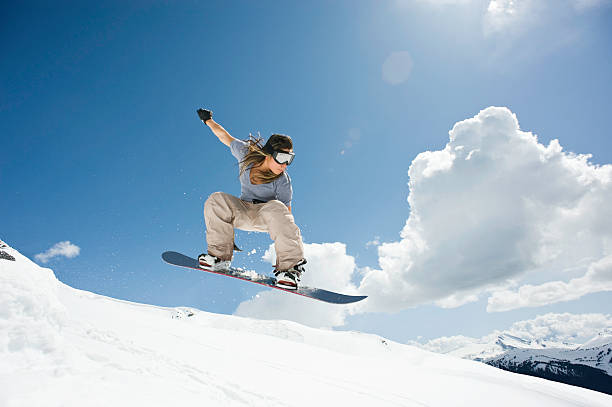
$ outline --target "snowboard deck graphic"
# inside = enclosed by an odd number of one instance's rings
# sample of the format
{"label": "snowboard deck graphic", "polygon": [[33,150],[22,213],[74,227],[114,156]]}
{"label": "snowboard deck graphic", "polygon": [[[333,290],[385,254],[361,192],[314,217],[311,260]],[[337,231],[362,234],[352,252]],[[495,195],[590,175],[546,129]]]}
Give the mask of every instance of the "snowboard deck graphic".
{"label": "snowboard deck graphic", "polygon": [[162,259],[169,264],[192,269],[231,277],[255,283],[290,293],[295,294],[329,303],[338,304],[347,304],[356,302],[367,298],[367,296],[355,296],[342,294],[322,289],[303,286],[299,286],[297,290],[289,290],[275,286],[276,280],[274,277],[262,275],[252,271],[244,270],[232,267],[228,270],[216,271],[200,267],[198,260],[177,252],[171,251],[167,251],[162,254]]}

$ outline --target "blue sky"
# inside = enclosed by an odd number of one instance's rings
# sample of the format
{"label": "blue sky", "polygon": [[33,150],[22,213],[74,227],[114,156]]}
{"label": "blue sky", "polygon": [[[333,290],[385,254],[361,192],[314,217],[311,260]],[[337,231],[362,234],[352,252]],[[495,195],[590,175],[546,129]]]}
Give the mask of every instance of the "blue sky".
{"label": "blue sky", "polygon": [[[372,241],[396,242],[410,214],[408,168],[420,153],[445,149],[452,127],[490,106],[506,106],[518,119],[522,130],[534,132],[543,146],[557,138],[565,151],[592,155],[592,165],[612,163],[612,151],[608,128],[612,72],[612,16],[608,1],[592,2],[589,8],[579,1],[547,2],[519,2],[515,11],[505,1],[419,1],[257,2],[98,2],[20,3],[2,5],[0,80],[0,191],[0,237],[31,258],[64,240],[81,248],[78,257],[57,257],[46,263],[65,284],[117,298],[169,306],[190,306],[213,312],[230,313],[260,292],[258,287],[208,275],[171,268],[160,260],[161,251],[176,250],[195,255],[205,250],[202,205],[209,194],[218,191],[240,194],[236,162],[229,152],[198,119],[194,110],[206,106],[234,137],[247,138],[249,133],[286,133],[293,138],[297,157],[290,169],[294,189],[293,212],[307,243],[342,242],[359,269],[379,267],[380,255]],[[458,334],[479,336],[546,312],[605,313],[612,297],[607,290],[569,301],[502,312],[486,312],[486,297],[455,308],[441,308],[428,301],[414,307],[348,315],[343,328],[374,332],[400,341]],[[233,263],[266,272],[270,265],[260,259],[271,241],[263,234],[237,233],[237,243],[246,251],[257,249],[256,255],[239,254]],[[413,62],[402,72],[406,77],[397,84],[386,81],[382,69],[389,57],[400,51]],[[358,284],[362,270],[350,277]],[[496,15],[492,6],[507,7]]]}

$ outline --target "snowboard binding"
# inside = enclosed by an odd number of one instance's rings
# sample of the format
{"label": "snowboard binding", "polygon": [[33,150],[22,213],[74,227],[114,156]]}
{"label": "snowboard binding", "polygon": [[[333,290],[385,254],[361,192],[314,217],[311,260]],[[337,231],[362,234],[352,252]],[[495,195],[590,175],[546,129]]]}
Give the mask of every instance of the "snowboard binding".
{"label": "snowboard binding", "polygon": [[301,275],[305,270],[304,265],[308,262],[304,259],[303,259],[291,268],[287,270],[275,270],[274,273],[276,277],[276,286],[280,288],[291,290],[297,290]]}

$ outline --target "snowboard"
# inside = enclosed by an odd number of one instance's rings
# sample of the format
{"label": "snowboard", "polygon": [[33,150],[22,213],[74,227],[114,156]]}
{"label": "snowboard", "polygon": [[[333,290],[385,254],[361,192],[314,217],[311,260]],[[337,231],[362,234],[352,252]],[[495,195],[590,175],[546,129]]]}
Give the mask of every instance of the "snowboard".
{"label": "snowboard", "polygon": [[367,298],[367,296],[355,296],[342,294],[322,289],[303,286],[299,286],[297,290],[290,290],[275,286],[276,280],[274,277],[259,274],[253,271],[230,267],[229,269],[221,271],[215,271],[200,267],[198,260],[177,252],[171,251],[167,251],[162,254],[162,259],[167,263],[177,266],[227,276],[246,281],[251,282],[290,293],[295,294],[333,304],[347,304],[356,302]]}

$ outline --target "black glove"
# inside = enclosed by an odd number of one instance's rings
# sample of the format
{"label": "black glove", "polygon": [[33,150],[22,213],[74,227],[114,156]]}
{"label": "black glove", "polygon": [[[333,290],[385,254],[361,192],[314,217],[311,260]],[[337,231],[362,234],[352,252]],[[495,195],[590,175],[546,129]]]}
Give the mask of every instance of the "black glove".
{"label": "black glove", "polygon": [[205,123],[207,122],[205,121],[212,119],[212,111],[200,108],[200,109],[197,110],[197,113],[200,119]]}

